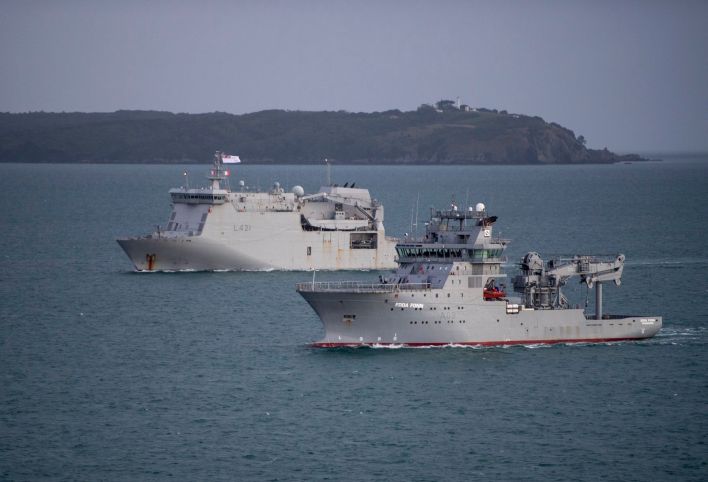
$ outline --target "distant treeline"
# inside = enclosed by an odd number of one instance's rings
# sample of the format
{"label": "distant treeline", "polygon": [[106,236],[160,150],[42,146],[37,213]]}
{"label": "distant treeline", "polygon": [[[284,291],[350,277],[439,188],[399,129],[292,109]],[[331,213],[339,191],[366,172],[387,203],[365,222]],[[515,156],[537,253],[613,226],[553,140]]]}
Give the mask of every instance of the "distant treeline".
{"label": "distant treeline", "polygon": [[415,111],[403,112],[396,110],[370,113],[286,111],[272,110],[240,115],[217,112],[205,114],[178,114],[154,111],[119,111],[112,113],[0,113],[0,162],[179,163],[207,162],[216,149],[239,155],[244,162],[289,164],[320,163],[325,157],[337,163],[364,164],[517,164],[606,163],[642,159],[637,155],[619,156],[607,150],[587,150],[584,138],[555,123],[548,123],[540,118],[487,109],[458,108],[446,101],[435,106],[423,105]]}

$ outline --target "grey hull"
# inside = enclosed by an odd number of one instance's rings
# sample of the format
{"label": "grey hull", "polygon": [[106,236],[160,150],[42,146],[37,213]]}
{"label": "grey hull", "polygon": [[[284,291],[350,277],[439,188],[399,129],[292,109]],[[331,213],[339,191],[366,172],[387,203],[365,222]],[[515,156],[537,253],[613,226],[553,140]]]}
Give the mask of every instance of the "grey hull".
{"label": "grey hull", "polygon": [[325,332],[324,338],[313,345],[320,347],[375,345],[430,346],[441,345],[503,345],[571,342],[599,342],[642,339],[654,336],[662,326],[662,317],[615,316],[600,320],[588,319],[580,309],[549,310],[522,309],[513,314],[507,314],[507,303],[503,301],[486,301],[468,302],[461,299],[435,298],[434,292],[364,294],[360,293],[345,293],[337,294],[300,291],[322,320]]}
{"label": "grey hull", "polygon": [[116,240],[128,256],[137,271],[175,271],[194,270],[198,271],[221,270],[264,270],[275,269],[275,267],[221,244],[193,237],[186,238],[161,239],[139,238]]}
{"label": "grey hull", "polygon": [[[273,270],[354,270],[389,269],[395,266],[393,242],[385,238],[381,240],[378,249],[365,249],[353,250],[340,247],[348,244],[349,233],[345,232],[324,234],[314,232],[292,235],[288,244],[282,244],[282,238],[235,242],[231,239],[227,242],[217,241],[201,236],[128,238],[116,240],[138,271],[176,271],[193,270],[200,271],[223,270],[262,271]],[[312,246],[311,255],[307,255],[307,246]],[[337,238],[341,238],[341,242],[336,242]]]}

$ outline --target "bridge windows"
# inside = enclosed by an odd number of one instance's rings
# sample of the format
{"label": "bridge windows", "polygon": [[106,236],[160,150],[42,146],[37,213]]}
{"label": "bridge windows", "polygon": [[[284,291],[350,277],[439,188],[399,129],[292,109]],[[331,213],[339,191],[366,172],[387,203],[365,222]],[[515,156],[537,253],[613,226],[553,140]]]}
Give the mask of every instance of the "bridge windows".
{"label": "bridge windows", "polygon": [[179,193],[173,192],[171,195],[173,202],[182,203],[205,203],[209,204],[218,203],[223,203],[225,200],[225,195],[221,194],[197,193]]}
{"label": "bridge windows", "polygon": [[502,249],[466,249],[453,247],[449,248],[445,248],[429,246],[410,246],[400,245],[396,247],[399,258],[448,259],[460,259],[483,260],[500,257],[502,253]]}

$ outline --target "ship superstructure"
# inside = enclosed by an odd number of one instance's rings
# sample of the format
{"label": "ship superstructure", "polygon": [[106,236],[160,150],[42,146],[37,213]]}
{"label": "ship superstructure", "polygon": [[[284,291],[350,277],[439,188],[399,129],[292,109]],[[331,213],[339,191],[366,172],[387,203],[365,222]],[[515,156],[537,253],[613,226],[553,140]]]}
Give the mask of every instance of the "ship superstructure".
{"label": "ship superstructure", "polygon": [[[396,247],[399,266],[397,270],[373,283],[349,282],[310,282],[297,284],[297,289],[318,314],[324,326],[325,337],[313,346],[326,347],[376,345],[430,346],[441,345],[497,345],[634,340],[654,336],[662,326],[662,318],[657,316],[606,315],[602,311],[602,285],[609,282],[620,284],[624,261],[623,254],[608,259],[591,256],[578,256],[544,262],[537,253],[528,253],[520,263],[521,271],[511,282],[517,298],[507,295],[507,275],[502,272],[503,254],[509,241],[492,235],[496,216],[488,216],[484,204],[480,203],[464,212],[456,208],[432,213],[423,238],[402,240]],[[596,291],[596,313],[586,314],[584,309],[571,306],[561,289],[572,276]]]}
{"label": "ship superstructure", "polygon": [[166,227],[144,236],[117,240],[138,271],[207,270],[351,270],[388,269],[395,267],[395,239],[386,236],[383,223],[384,207],[369,195],[369,190],[350,186],[327,185],[313,195],[305,195],[304,189],[297,185],[288,193],[276,182],[269,191],[250,191],[241,181],[239,191],[231,191],[227,182],[229,172],[222,160],[222,154],[217,152],[208,180],[210,186],[201,188],[180,187],[169,190],[172,203],[172,211]]}

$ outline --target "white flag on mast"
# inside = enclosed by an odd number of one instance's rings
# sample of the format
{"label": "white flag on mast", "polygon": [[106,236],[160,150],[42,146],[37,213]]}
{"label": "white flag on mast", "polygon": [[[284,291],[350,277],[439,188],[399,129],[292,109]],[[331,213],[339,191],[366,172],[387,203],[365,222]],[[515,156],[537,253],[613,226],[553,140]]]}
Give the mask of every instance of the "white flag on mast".
{"label": "white flag on mast", "polygon": [[241,163],[239,156],[227,155],[222,155],[222,162],[225,164],[232,164]]}

